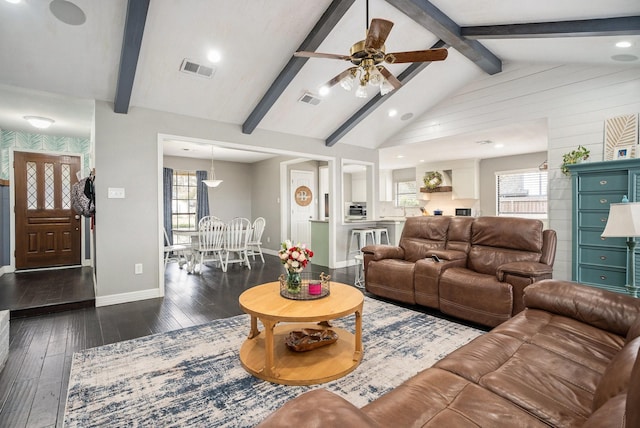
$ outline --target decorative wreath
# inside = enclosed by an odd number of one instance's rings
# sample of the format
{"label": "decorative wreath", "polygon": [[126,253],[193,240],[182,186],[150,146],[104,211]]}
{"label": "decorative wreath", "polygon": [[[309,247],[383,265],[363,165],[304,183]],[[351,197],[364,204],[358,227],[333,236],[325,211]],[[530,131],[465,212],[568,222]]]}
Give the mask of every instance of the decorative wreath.
{"label": "decorative wreath", "polygon": [[423,180],[425,187],[432,190],[436,188],[442,184],[443,177],[442,176],[440,172],[436,171],[431,171],[433,172],[426,173],[423,179]]}

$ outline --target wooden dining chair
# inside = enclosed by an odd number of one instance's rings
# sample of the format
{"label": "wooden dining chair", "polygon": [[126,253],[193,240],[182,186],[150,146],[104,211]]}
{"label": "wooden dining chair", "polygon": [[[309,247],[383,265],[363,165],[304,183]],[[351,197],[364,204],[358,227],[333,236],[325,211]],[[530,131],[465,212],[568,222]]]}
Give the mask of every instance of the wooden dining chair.
{"label": "wooden dining chair", "polygon": [[201,274],[205,261],[210,261],[219,262],[223,272],[226,272],[226,264],[223,257],[225,252],[224,241],[226,226],[224,222],[217,220],[209,216],[204,216],[199,222],[198,228],[199,232],[198,237],[198,247],[197,251],[199,256],[199,272]]}
{"label": "wooden dining chair", "polygon": [[179,262],[180,269],[186,263],[187,259],[186,253],[188,249],[187,246],[178,244],[171,244],[167,233],[165,228],[163,227],[164,236],[165,240],[164,251],[164,264],[165,270],[168,262],[173,261]]}
{"label": "wooden dining chair", "polygon": [[[251,222],[245,218],[237,217],[228,222],[224,235],[225,237],[224,246],[226,258],[225,259],[225,271],[229,263],[236,263],[245,264],[250,270],[251,267],[248,256],[248,243],[251,236]],[[229,259],[229,254],[232,253],[237,254],[236,258]]]}
{"label": "wooden dining chair", "polygon": [[261,240],[266,225],[266,221],[263,217],[259,217],[254,220],[252,228],[252,232],[251,237],[248,243],[248,255],[252,256],[254,261],[257,253],[264,264],[264,259],[261,247],[262,243]]}

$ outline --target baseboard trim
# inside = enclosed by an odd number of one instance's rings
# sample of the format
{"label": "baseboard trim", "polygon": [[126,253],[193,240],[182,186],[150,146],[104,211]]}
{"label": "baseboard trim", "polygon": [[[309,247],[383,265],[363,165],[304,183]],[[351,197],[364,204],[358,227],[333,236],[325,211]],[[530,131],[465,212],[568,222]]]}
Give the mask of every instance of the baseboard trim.
{"label": "baseboard trim", "polygon": [[96,300],[96,307],[99,307],[112,305],[132,302],[136,301],[162,297],[160,290],[157,288],[151,289],[133,292],[109,295],[105,296],[97,296],[95,300]]}
{"label": "baseboard trim", "polygon": [[0,266],[0,276],[1,276],[6,273],[13,273],[16,271],[10,265],[6,265],[4,266]]}

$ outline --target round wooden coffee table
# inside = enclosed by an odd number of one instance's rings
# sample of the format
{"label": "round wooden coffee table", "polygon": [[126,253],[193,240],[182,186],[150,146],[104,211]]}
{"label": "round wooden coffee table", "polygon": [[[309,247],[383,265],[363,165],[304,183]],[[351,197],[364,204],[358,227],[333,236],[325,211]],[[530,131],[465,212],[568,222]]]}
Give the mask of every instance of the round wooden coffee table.
{"label": "round wooden coffee table", "polygon": [[[240,308],[251,316],[250,334],[240,349],[240,361],[244,368],[256,377],[275,383],[289,385],[309,385],[327,382],[341,377],[354,370],[359,364],[363,356],[362,337],[362,314],[364,298],[362,292],[352,286],[331,281],[329,296],[315,300],[291,300],[280,296],[280,282],[273,282],[254,287],[242,293],[239,299]],[[339,337],[335,343],[305,352],[290,351],[285,344],[285,338],[291,331],[303,328],[331,328]],[[330,326],[328,321],[350,315],[355,313],[355,333]],[[258,329],[258,319],[264,327],[263,332]]]}

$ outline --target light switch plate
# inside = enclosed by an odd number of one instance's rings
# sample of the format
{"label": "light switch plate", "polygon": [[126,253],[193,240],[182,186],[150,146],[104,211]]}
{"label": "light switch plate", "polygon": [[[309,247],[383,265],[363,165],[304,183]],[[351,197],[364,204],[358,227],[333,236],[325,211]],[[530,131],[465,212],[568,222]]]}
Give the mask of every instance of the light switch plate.
{"label": "light switch plate", "polygon": [[125,189],[123,188],[108,188],[108,198],[125,198]]}

